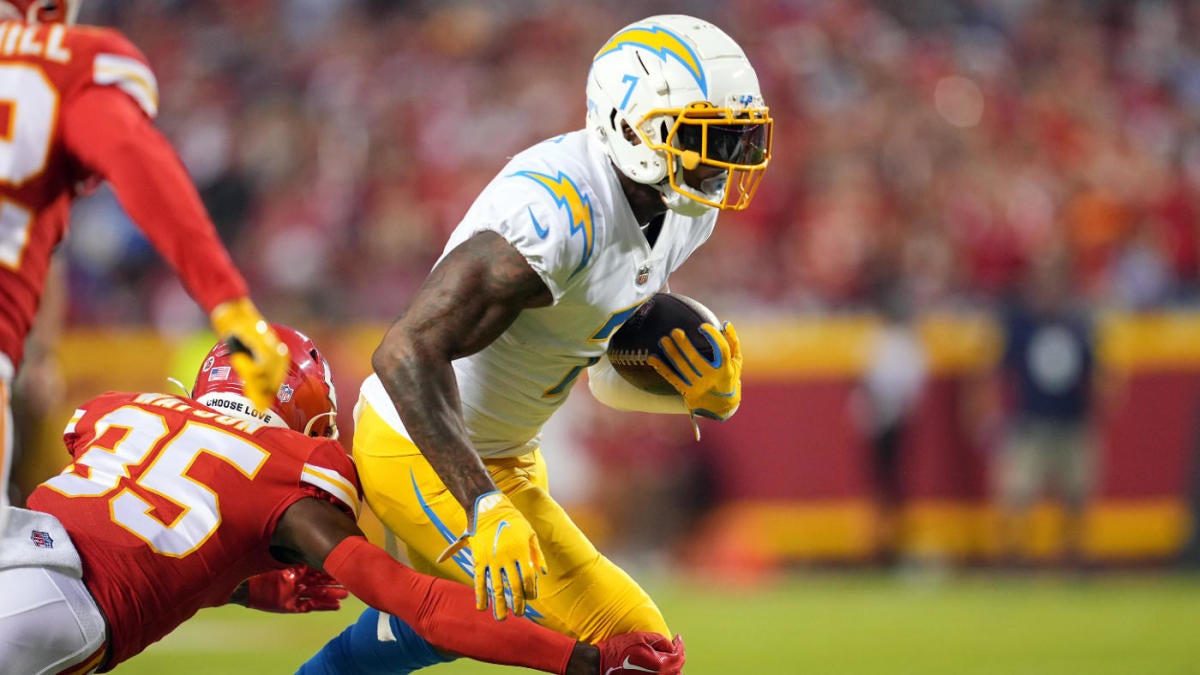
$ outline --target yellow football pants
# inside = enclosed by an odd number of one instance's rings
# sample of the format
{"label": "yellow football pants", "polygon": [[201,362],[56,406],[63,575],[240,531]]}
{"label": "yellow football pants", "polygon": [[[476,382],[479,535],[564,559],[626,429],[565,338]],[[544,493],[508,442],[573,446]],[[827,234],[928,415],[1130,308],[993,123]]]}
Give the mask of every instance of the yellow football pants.
{"label": "yellow football pants", "polygon": [[[666,621],[646,592],[627,574],[600,553],[548,493],[545,466],[540,450],[520,457],[483,460],[494,481],[530,523],[538,536],[549,573],[539,578],[539,598],[530,602],[526,615],[541,624],[591,644],[616,634],[633,631],[654,631],[671,637]],[[365,400],[358,401],[353,451],[367,503],[388,529],[407,545],[410,561],[418,571],[472,585],[473,569],[452,559],[440,564],[434,562],[442,551],[466,529],[468,516],[415,445],[390,427]]]}

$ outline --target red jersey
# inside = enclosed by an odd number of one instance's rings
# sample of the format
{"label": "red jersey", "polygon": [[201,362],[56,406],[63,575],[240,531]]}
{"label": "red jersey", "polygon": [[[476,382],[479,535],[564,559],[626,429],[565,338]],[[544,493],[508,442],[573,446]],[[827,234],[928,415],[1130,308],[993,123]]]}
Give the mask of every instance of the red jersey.
{"label": "red jersey", "polygon": [[189,292],[208,313],[223,301],[247,295],[246,285],[221,243],[186,172],[171,146],[152,124],[159,98],[155,78],[142,53],[113,29],[0,21],[0,349],[17,365],[42,292],[51,253],[66,232],[69,207],[80,186],[97,178],[110,181],[124,209],[157,249],[175,268]]}
{"label": "red jersey", "polygon": [[108,669],[132,657],[179,626],[201,608],[226,604],[236,587],[250,576],[283,567],[269,552],[269,544],[280,516],[297,500],[312,496],[332,501],[356,518],[361,497],[352,459],[335,440],[311,438],[290,430],[223,415],[190,399],[160,394],[108,393],[89,402],[70,420],[63,436],[75,462],[34,490],[28,500],[28,507],[55,515],[66,528],[83,562],[84,580],[106,618],[110,631]]}

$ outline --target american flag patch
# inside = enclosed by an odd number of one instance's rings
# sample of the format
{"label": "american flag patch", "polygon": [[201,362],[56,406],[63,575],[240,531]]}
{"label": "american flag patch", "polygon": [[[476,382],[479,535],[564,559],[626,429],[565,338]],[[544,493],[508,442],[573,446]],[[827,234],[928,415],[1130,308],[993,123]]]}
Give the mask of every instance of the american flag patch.
{"label": "american flag patch", "polygon": [[36,547],[49,549],[53,548],[54,543],[52,538],[48,532],[36,530],[31,530],[31,540]]}
{"label": "american flag patch", "polygon": [[222,381],[227,380],[230,374],[231,368],[230,366],[220,366],[212,368],[209,377],[210,381]]}

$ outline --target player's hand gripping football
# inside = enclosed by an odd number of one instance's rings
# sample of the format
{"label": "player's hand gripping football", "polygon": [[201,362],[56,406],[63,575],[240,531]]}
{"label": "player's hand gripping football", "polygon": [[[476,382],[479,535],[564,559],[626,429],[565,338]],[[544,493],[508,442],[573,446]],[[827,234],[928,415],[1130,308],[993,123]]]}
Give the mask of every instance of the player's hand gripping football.
{"label": "player's hand gripping football", "polygon": [[246,588],[245,606],[263,611],[282,613],[306,613],[312,611],[332,611],[340,608],[340,601],[348,597],[349,592],[330,575],[305,565],[296,566],[257,575],[245,581]]}
{"label": "player's hand gripping football", "polygon": [[505,494],[498,490],[480,495],[475,502],[472,518],[465,533],[439,556],[438,562],[444,562],[466,546],[470,545],[474,566],[474,581],[478,610],[487,609],[490,596],[494,615],[497,620],[504,620],[507,616],[510,606],[506,599],[506,589],[511,595],[511,611],[518,616],[524,615],[527,600],[536,598],[538,593],[538,575],[547,573],[543,556],[534,530]]}
{"label": "player's hand gripping football", "polygon": [[245,394],[259,411],[264,411],[268,409],[286,373],[289,362],[288,350],[259,312],[250,299],[245,297],[221,303],[212,313],[211,322],[220,339],[228,344],[233,352],[230,358],[233,366],[245,384]]}
{"label": "player's hand gripping football", "polygon": [[600,675],[634,675],[638,673],[655,673],[661,675],[679,675],[686,660],[684,646],[681,636],[676,636],[673,642],[660,634],[651,632],[633,632],[614,636],[597,644],[600,654]]}
{"label": "player's hand gripping football", "polygon": [[701,355],[682,329],[675,329],[659,342],[669,362],[665,362],[657,356],[650,356],[646,361],[680,393],[692,414],[716,420],[725,420],[732,416],[740,404],[742,359],[738,337],[732,324],[726,321],[720,331],[710,323],[699,327],[713,347],[714,358],[710,360]]}

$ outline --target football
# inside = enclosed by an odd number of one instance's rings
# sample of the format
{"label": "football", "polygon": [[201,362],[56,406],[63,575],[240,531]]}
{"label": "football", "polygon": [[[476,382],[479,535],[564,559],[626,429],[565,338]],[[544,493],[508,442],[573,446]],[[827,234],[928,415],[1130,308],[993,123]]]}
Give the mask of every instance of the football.
{"label": "football", "polygon": [[677,394],[676,389],[646,362],[652,354],[667,362],[666,356],[658,343],[675,328],[681,328],[700,354],[709,359],[714,357],[713,347],[699,327],[707,322],[719,328],[721,323],[712,311],[694,299],[675,293],[657,293],[639,307],[611,338],[607,350],[607,355],[615,370],[626,380],[643,391],[661,395]]}

